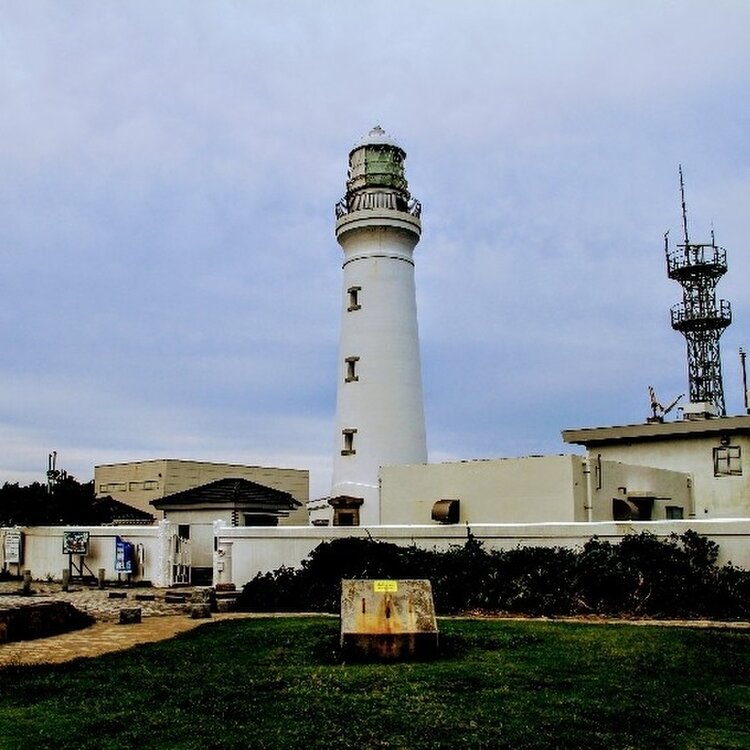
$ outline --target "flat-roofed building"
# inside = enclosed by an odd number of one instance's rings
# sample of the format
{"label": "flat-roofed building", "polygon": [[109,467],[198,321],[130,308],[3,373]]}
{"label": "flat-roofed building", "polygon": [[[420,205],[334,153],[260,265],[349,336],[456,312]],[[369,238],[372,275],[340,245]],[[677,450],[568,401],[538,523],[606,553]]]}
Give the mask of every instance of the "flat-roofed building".
{"label": "flat-roofed building", "polygon": [[750,415],[739,416],[681,420],[670,422],[658,421],[632,425],[563,430],[562,435],[565,442],[585,446],[590,463],[597,460],[618,461],[630,464],[682,472],[691,477],[694,506],[683,517],[750,518],[750,471],[747,466],[750,449]]}
{"label": "flat-roofed building", "polygon": [[381,467],[381,523],[386,525],[439,523],[494,524],[606,521],[632,519],[647,515],[654,520],[667,519],[671,508],[690,508],[690,478],[681,472],[598,459],[592,461],[581,455],[555,455],[463,461],[406,466]]}
{"label": "flat-roofed building", "polygon": [[175,459],[155,459],[95,466],[94,474],[96,496],[110,496],[136,508],[151,513],[155,512],[151,501],[222,479],[245,479],[271,489],[288,493],[301,505],[279,520],[280,525],[306,525],[308,521],[306,507],[309,497],[309,474],[308,470],[254,466]]}

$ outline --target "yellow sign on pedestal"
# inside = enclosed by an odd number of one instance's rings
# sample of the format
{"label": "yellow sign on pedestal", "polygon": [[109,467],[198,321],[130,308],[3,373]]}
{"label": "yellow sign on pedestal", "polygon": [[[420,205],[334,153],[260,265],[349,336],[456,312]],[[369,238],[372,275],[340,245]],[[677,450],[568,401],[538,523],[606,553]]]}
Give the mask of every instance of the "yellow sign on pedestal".
{"label": "yellow sign on pedestal", "polygon": [[398,582],[395,580],[376,580],[373,584],[373,588],[374,592],[379,593],[392,593],[398,591]]}

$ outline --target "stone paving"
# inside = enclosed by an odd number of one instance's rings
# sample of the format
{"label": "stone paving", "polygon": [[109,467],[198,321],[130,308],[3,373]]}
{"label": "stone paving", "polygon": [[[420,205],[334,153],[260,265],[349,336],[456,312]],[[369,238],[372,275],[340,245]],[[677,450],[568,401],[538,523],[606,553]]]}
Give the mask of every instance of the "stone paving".
{"label": "stone paving", "polygon": [[[192,588],[167,589],[109,586],[102,590],[97,588],[78,584],[71,584],[67,593],[63,591],[60,583],[32,582],[32,596],[24,596],[20,595],[21,583],[17,581],[0,582],[0,608],[12,607],[53,600],[68,602],[80,610],[92,615],[99,621],[119,621],[119,611],[124,608],[140,607],[144,618],[150,616],[184,614],[189,612]],[[186,603],[167,603],[165,598],[168,591],[175,594],[185,594]],[[137,596],[154,596],[154,601],[138,600]],[[111,593],[123,598],[110,598]]]}
{"label": "stone paving", "polygon": [[[145,643],[166,639],[206,623],[250,616],[243,613],[216,613],[209,619],[194,619],[190,617],[192,588],[168,589],[109,587],[105,589],[71,584],[69,592],[63,592],[60,583],[32,582],[32,596],[20,596],[21,582],[0,582],[0,609],[54,600],[69,602],[78,609],[94,616],[98,622],[88,628],[46,638],[0,644],[0,666],[63,662],[80,657],[91,657]],[[129,625],[119,625],[120,609],[141,608],[142,623]],[[185,594],[187,603],[167,603],[166,596],[168,591],[172,594]],[[153,601],[136,599],[137,595],[155,596]],[[109,593],[124,594],[123,598],[111,598]]]}

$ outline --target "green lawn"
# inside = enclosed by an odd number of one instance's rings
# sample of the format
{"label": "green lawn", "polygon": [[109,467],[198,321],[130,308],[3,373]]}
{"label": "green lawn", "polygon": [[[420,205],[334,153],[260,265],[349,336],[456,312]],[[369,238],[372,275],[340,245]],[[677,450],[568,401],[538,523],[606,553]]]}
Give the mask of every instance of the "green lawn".
{"label": "green lawn", "polygon": [[289,619],[229,621],[198,629],[173,640],[95,659],[54,667],[11,667],[0,671],[0,748],[305,748],[607,748],[696,748],[750,748],[750,632],[531,622],[441,620],[442,656],[432,663],[343,665],[336,660],[337,619]]}

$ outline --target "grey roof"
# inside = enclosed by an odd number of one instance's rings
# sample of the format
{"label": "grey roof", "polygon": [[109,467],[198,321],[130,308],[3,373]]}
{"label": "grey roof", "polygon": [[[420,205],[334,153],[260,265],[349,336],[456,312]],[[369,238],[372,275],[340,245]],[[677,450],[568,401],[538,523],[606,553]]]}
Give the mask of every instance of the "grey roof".
{"label": "grey roof", "polygon": [[159,510],[167,507],[201,505],[219,505],[237,507],[252,507],[282,511],[291,510],[302,505],[290,493],[271,488],[243,478],[224,478],[199,486],[168,495],[151,501],[152,505]]}
{"label": "grey roof", "polygon": [[637,441],[687,439],[725,433],[733,433],[742,432],[750,434],[750,415],[738,416],[656,423],[648,423],[632,425],[562,430],[562,437],[565,442],[584,445],[609,444],[626,441],[630,442]]}
{"label": "grey roof", "polygon": [[124,524],[133,523],[137,524],[150,523],[154,522],[154,515],[108,496],[105,496],[94,500],[94,512],[97,518],[97,523],[102,524],[107,524],[117,522]]}

